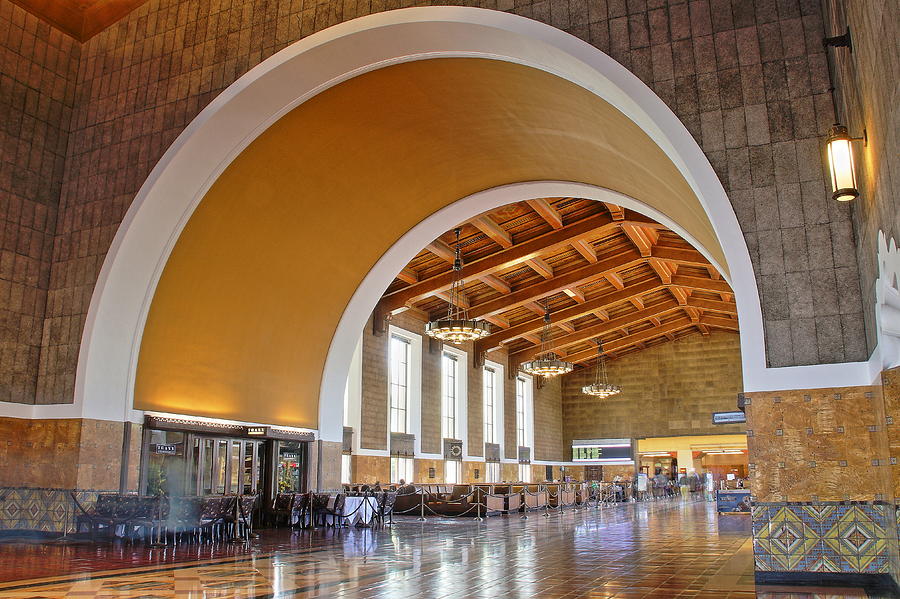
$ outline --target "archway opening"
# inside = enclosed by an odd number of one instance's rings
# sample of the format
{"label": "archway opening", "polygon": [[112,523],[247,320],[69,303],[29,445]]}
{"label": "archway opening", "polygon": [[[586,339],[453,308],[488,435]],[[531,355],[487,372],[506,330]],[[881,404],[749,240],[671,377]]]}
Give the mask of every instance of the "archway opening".
{"label": "archway opening", "polygon": [[[324,366],[337,326],[363,279],[408,230],[472,193],[527,181],[556,180],[584,183],[609,196],[630,198],[680,229],[727,279],[729,275],[717,237],[689,184],[666,154],[637,125],[595,94],[544,71],[504,61],[458,58],[410,62],[372,71],[330,88],[283,116],[244,150],[214,182],[178,237],[156,288],[142,337],[135,384],[135,408],[320,429],[322,408],[338,402],[341,394],[322,390]],[[467,209],[483,210],[476,199]]]}

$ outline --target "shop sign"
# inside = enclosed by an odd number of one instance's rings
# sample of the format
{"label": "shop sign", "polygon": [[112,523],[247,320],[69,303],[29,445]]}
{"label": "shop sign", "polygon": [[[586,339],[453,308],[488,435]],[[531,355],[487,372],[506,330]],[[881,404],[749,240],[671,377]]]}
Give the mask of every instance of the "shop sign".
{"label": "shop sign", "polygon": [[281,458],[285,460],[298,460],[300,456],[296,453],[283,453],[282,455],[281,453]]}
{"label": "shop sign", "polygon": [[714,425],[719,424],[746,423],[746,414],[742,411],[733,411],[731,412],[714,412],[712,415],[712,422]]}
{"label": "shop sign", "polygon": [[151,444],[150,449],[151,453],[161,455],[177,455],[177,445],[173,444]]}
{"label": "shop sign", "polygon": [[721,513],[748,513],[751,511],[750,506],[750,490],[739,490],[727,491],[719,490],[716,495],[717,511]]}
{"label": "shop sign", "polygon": [[248,426],[245,433],[249,436],[266,436],[268,432],[268,427],[262,426]]}

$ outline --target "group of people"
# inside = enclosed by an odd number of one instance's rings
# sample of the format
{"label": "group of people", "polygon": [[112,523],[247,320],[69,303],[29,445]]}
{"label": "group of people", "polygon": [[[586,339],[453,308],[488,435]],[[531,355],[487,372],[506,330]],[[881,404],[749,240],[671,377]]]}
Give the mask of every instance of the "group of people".
{"label": "group of people", "polygon": [[[653,476],[640,475],[636,481],[626,476],[615,475],[608,490],[612,501],[621,502],[633,499],[639,501],[654,498],[674,496],[680,492],[683,498],[687,499],[691,494],[703,490],[703,481],[696,471],[692,470],[688,473],[681,473],[676,480],[671,479],[665,471],[658,468]],[[595,482],[595,489],[600,492],[600,484]]]}

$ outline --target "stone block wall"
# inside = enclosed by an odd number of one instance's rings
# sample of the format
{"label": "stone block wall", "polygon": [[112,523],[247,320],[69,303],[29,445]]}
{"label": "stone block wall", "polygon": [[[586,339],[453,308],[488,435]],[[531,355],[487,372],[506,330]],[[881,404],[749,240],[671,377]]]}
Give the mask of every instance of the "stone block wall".
{"label": "stone block wall", "polygon": [[743,432],[743,425],[712,425],[712,413],[718,411],[733,411],[737,409],[737,395],[742,389],[740,346],[739,336],[730,333],[719,332],[706,336],[693,336],[656,346],[606,363],[610,382],[622,386],[622,393],[607,400],[600,400],[582,393],[581,388],[594,381],[595,369],[581,369],[565,377],[563,383],[564,447],[569,447],[572,439],[677,436]]}
{"label": "stone block wall", "polygon": [[[390,335],[386,333],[375,335],[370,322],[363,332],[362,430],[361,447],[365,449],[386,449],[389,398],[387,385]],[[427,453],[442,453],[441,420],[441,345],[432,342],[423,333],[427,317],[415,311],[406,311],[392,317],[390,324],[400,329],[422,336],[422,392],[421,449]],[[561,383],[558,379],[533,388],[534,444],[532,460],[564,461],[568,459],[563,448],[562,424]],[[484,428],[482,367],[474,364],[474,344],[467,343],[455,347],[466,352],[466,362],[460,362],[460,368],[466,369],[467,391],[467,454],[475,457],[483,455],[483,432]],[[515,408],[515,379],[507,377],[496,382],[503,387],[504,417],[504,458],[517,459]],[[498,350],[487,354],[486,359],[503,365],[507,362],[506,350]]]}
{"label": "stone block wall", "polygon": [[[9,174],[22,172],[35,184],[16,187],[15,203],[34,203],[33,209],[4,211],[17,247],[22,236],[32,236],[28,250],[13,251],[23,265],[10,271],[8,254],[0,278],[12,293],[31,293],[40,307],[43,289],[20,269],[31,270],[47,289],[46,310],[21,305],[5,316],[28,321],[7,331],[0,369],[2,398],[49,403],[71,403],[81,331],[98,272],[121,219],[152,167],[186,125],[221,91],[265,58],[315,31],[371,12],[413,5],[413,1],[381,6],[337,0],[315,3],[209,3],[151,0],[81,46],[40,24],[5,0],[0,0],[7,49],[4,56],[17,76],[4,79],[6,101],[24,121],[7,129],[4,147],[17,147],[0,185],[13,186]],[[670,106],[701,145],[729,194],[746,238],[761,289],[769,362],[775,366],[864,359],[866,355],[850,208],[832,203],[825,188],[820,151],[822,136],[833,119],[821,39],[824,29],[819,3],[814,0],[659,0],[580,3],[482,0],[469,5],[512,12],[568,31],[606,52],[638,76]],[[54,231],[52,263],[47,281],[47,246]]]}
{"label": "stone block wall", "polygon": [[888,238],[900,242],[900,134],[897,124],[900,120],[900,91],[896,85],[897,57],[900,53],[900,23],[896,5],[889,2],[863,2],[848,0],[824,0],[826,35],[838,35],[850,28],[853,46],[852,54],[845,48],[836,48],[830,51],[834,59],[840,119],[853,136],[861,136],[865,128],[868,139],[867,145],[857,144],[857,173],[861,197],[852,203],[853,220],[866,323],[868,350],[872,350],[876,343],[874,316],[875,295],[874,284],[878,271],[876,263],[878,232],[883,231]]}
{"label": "stone block wall", "polygon": [[[0,232],[0,401],[35,404],[42,340],[45,334],[68,337],[72,331],[58,327],[45,331],[44,321],[59,203],[72,115],[75,105],[76,76],[81,50],[80,44],[8,1],[0,3],[0,115]],[[76,347],[80,332],[80,324],[74,327]]]}
{"label": "stone block wall", "polygon": [[562,384],[565,376],[547,380],[540,384],[534,386],[533,397],[534,432],[534,445],[532,459],[544,461],[571,461],[571,455],[566,453],[563,441],[563,423]]}

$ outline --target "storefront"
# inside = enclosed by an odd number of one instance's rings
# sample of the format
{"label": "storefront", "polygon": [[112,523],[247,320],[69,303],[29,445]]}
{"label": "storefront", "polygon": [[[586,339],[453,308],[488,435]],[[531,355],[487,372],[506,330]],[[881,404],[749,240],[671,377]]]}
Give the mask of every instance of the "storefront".
{"label": "storefront", "polygon": [[169,495],[258,494],[269,500],[278,492],[306,492],[309,442],[315,440],[312,432],[265,426],[249,426],[209,420],[156,416],[146,416],[143,439],[140,487],[142,493],[152,495],[163,493]]}

